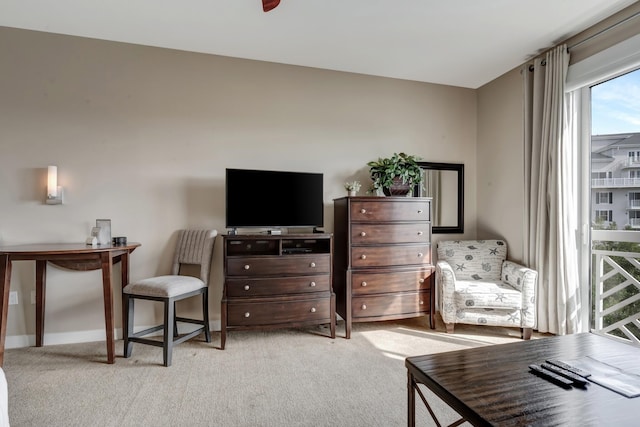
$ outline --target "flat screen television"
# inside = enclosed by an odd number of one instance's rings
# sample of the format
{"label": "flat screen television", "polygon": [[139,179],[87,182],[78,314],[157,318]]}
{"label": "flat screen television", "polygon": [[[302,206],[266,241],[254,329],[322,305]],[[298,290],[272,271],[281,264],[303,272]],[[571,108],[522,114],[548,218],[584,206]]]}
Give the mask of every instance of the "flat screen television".
{"label": "flat screen television", "polygon": [[226,199],[226,228],[284,228],[307,227],[322,227],[324,218],[323,181],[323,173],[317,173],[238,169],[231,169],[227,168],[225,185]]}

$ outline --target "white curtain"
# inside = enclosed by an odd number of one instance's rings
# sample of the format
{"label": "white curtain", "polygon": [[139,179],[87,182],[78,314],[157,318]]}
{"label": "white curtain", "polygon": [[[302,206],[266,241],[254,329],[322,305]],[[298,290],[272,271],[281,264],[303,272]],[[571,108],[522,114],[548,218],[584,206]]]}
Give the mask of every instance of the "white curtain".
{"label": "white curtain", "polygon": [[525,263],[539,272],[536,301],[537,315],[537,331],[561,335],[580,332],[580,292],[576,241],[577,195],[577,125],[573,111],[573,95],[564,93],[569,57],[566,46],[562,45],[548,52],[545,57],[536,59],[524,71],[525,147]]}

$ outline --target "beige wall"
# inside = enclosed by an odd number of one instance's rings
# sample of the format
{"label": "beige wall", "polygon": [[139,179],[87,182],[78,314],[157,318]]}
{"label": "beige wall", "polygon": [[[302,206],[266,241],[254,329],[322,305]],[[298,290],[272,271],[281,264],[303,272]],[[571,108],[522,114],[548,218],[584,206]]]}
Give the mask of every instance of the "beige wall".
{"label": "beige wall", "polygon": [[[157,273],[166,273],[175,230],[191,226],[213,227],[224,233],[224,173],[225,167],[324,172],[326,230],[333,230],[332,199],[344,195],[342,184],[355,178],[369,186],[367,161],[399,151],[418,155],[428,161],[465,163],[465,235],[437,235],[435,239],[476,237],[476,90],[459,88],[190,53],[4,28],[0,28],[0,183],[0,243],[83,242],[96,218],[111,218],[113,233],[143,244],[131,257],[131,276],[133,280]],[[45,343],[104,339],[100,276],[98,272],[75,273],[48,267]],[[25,345],[34,335],[34,308],[28,301],[34,286],[34,262],[15,262],[10,290],[19,292],[20,305],[10,307],[7,346]],[[58,165],[61,185],[65,186],[65,205],[52,207],[44,204],[45,169],[48,164]],[[219,302],[221,295],[221,251],[216,246],[211,301],[211,320],[219,320]],[[151,324],[161,313],[144,305],[136,324]],[[483,168],[483,180],[497,187],[502,181]],[[483,162],[489,161],[490,153],[482,153]],[[483,199],[483,211],[491,211]]]}
{"label": "beige wall", "polygon": [[507,240],[508,246],[509,258],[515,261],[521,261],[523,256],[524,187],[523,114],[522,81],[519,69],[515,69],[478,89],[477,191],[477,238],[499,237]]}

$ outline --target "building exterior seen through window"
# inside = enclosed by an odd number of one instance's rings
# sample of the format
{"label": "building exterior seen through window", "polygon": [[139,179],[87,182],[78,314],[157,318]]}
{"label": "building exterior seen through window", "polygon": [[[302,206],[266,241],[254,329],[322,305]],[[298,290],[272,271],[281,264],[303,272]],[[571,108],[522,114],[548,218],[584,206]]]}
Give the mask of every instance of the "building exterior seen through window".
{"label": "building exterior seen through window", "polygon": [[591,171],[592,207],[592,218],[594,223],[612,227],[614,222],[617,229],[635,229],[640,230],[640,132],[605,135],[592,135]]}

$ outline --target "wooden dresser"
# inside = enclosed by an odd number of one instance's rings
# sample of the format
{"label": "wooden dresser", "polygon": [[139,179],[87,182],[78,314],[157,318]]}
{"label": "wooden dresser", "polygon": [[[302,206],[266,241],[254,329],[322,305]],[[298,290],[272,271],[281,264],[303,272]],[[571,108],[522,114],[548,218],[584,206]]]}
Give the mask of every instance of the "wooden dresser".
{"label": "wooden dresser", "polygon": [[224,248],[224,284],[221,305],[221,349],[225,347],[227,329],[242,329],[272,327],[293,327],[318,324],[329,324],[331,338],[335,338],[335,294],[331,291],[333,235],[329,234],[297,234],[293,235],[243,235],[223,236]]}
{"label": "wooden dresser", "polygon": [[350,338],[352,322],[360,322],[397,319],[429,315],[430,328],[434,329],[435,278],[431,246],[431,198],[385,197],[345,197],[334,200],[334,275],[333,288],[336,295],[336,311],[346,322],[346,338]]}

